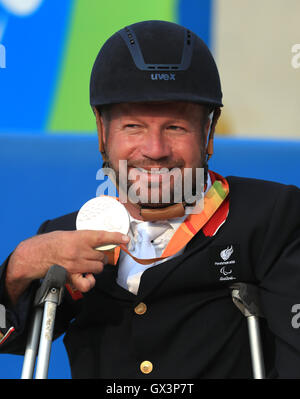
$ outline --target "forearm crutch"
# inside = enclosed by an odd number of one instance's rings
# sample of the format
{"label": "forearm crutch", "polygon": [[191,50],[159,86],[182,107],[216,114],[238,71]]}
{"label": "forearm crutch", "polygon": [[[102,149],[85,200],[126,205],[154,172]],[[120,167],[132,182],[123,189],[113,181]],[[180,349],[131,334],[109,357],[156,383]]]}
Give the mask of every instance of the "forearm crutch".
{"label": "forearm crutch", "polygon": [[259,302],[258,288],[250,284],[241,283],[237,283],[230,286],[233,301],[234,303],[247,319],[251,355],[253,375],[253,379],[265,379],[265,371],[259,324],[259,317],[263,317],[260,307]]}
{"label": "forearm crutch", "polygon": [[48,375],[48,371],[53,334],[54,325],[57,306],[61,304],[67,273],[63,267],[57,265],[53,265],[49,270],[35,296],[34,305],[35,310],[29,334],[25,352],[21,378],[24,379],[32,379],[35,367],[37,350],[38,350],[38,356],[35,379],[46,379]]}

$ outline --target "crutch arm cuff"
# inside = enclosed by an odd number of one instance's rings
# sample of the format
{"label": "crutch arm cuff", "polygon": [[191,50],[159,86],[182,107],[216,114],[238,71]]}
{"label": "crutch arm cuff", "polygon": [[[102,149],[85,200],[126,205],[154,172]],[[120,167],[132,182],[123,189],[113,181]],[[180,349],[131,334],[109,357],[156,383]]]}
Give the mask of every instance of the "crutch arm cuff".
{"label": "crutch arm cuff", "polygon": [[247,317],[251,316],[264,317],[261,307],[260,300],[260,292],[258,287],[252,284],[242,283],[236,283],[230,286],[232,297],[234,303],[245,316]]}

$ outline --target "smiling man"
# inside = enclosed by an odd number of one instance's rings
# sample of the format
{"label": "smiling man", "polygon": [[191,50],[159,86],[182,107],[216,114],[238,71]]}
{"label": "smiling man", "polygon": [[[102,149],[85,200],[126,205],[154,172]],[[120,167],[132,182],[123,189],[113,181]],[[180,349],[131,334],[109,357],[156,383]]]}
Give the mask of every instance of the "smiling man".
{"label": "smiling man", "polygon": [[[236,177],[224,177],[208,169],[208,161],[213,152],[214,131],[223,105],[219,75],[213,57],[202,40],[189,30],[176,24],[160,21],[144,21],[122,29],[107,40],[96,59],[91,76],[90,101],[96,120],[100,148],[106,168],[112,171],[130,221],[129,235],[108,231],[76,230],[77,212],[43,223],[36,236],[21,242],[0,268],[0,302],[5,308],[5,326],[0,329],[0,348],[1,352],[24,353],[33,298],[40,281],[54,263],[62,265],[68,272],[68,289],[57,314],[55,336],[66,332],[64,342],[68,353],[73,378],[252,378],[251,357],[246,319],[231,300],[232,283],[246,283],[259,288],[262,318],[261,325],[266,376],[270,378],[300,378],[300,336],[292,321],[294,305],[300,302],[300,190],[293,186]],[[189,211],[200,197],[204,206],[195,212]],[[95,248],[114,243],[115,248],[110,252]]]}
{"label": "smiling man", "polygon": [[[190,194],[189,197],[201,192],[197,184],[196,174],[198,169],[204,169],[206,162],[206,144],[208,133],[211,123],[206,106],[187,102],[151,102],[147,103],[128,103],[114,104],[104,112],[104,122],[98,124],[99,128],[99,140],[103,145],[107,162],[106,166],[111,167],[117,178],[117,184],[121,191],[121,196],[125,194],[124,199],[125,206],[131,215],[141,220],[140,208],[163,208],[176,202],[182,202],[187,199],[185,194]],[[133,185],[137,186],[140,190],[138,197],[133,195]],[[101,110],[95,109],[99,122]]]}

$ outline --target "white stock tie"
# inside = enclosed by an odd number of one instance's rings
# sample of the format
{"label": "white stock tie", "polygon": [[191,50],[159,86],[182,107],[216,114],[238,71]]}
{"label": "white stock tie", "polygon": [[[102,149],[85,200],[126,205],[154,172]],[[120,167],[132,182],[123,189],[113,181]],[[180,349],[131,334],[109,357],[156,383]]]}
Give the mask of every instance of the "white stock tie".
{"label": "white stock tie", "polygon": [[[162,224],[150,224],[150,222],[142,222],[137,224],[137,241],[133,251],[131,251],[132,255],[138,258],[146,259],[157,258],[156,252],[154,246],[151,242],[153,240],[167,230],[170,225],[166,223]],[[147,265],[143,265],[136,262],[129,256],[127,254],[126,259],[126,265],[127,277],[126,281],[128,289],[131,293],[137,294],[139,286],[141,276],[145,270],[154,265],[154,263]]]}

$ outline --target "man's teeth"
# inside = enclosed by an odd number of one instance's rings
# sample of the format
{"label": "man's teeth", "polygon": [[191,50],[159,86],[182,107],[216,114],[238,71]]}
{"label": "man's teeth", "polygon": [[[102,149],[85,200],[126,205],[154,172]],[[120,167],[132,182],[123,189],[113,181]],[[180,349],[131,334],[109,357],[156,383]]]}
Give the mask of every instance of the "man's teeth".
{"label": "man's teeth", "polygon": [[160,168],[162,169],[156,168],[152,168],[149,170],[142,168],[137,168],[137,170],[143,173],[154,174],[164,174],[169,173],[169,169],[167,168]]}

